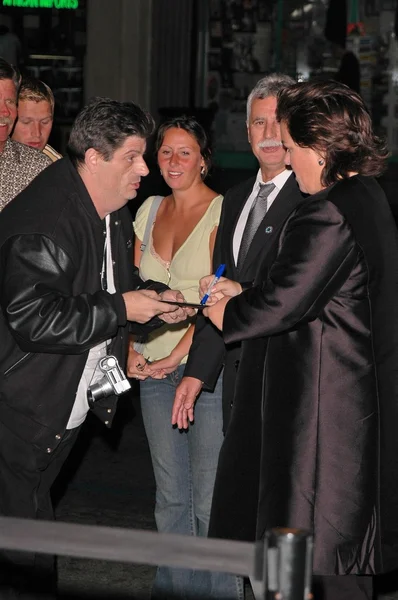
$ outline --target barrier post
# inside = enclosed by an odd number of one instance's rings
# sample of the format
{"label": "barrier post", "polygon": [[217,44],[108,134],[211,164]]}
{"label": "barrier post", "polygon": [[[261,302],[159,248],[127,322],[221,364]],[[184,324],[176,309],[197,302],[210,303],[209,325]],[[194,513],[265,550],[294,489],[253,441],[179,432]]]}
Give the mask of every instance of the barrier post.
{"label": "barrier post", "polygon": [[269,593],[264,598],[271,600],[308,600],[312,599],[311,586],[313,540],[311,535],[305,530],[281,528],[276,528],[269,531],[266,537],[267,550],[266,589]]}
{"label": "barrier post", "polygon": [[266,533],[264,542],[256,542],[254,576],[251,581],[256,600],[309,600],[313,599],[311,589],[313,543],[312,536],[305,530],[281,528],[275,528]]}

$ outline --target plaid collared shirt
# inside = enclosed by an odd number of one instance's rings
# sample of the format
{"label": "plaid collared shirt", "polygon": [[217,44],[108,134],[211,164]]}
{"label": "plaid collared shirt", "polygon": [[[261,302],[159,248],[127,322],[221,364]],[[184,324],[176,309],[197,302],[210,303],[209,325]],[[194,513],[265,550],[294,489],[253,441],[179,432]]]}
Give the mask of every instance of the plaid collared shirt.
{"label": "plaid collared shirt", "polygon": [[6,142],[3,152],[0,155],[0,211],[20,192],[46,167],[52,163],[51,159],[38,150],[12,140],[9,138]]}

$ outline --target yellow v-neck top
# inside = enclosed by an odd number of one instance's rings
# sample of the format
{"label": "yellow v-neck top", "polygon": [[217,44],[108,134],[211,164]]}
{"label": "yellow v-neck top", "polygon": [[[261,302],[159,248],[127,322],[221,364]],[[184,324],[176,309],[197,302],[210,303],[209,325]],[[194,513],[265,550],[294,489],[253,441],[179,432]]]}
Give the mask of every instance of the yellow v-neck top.
{"label": "yellow v-neck top", "polygon": [[[199,280],[212,272],[210,257],[210,236],[215,227],[219,224],[223,196],[218,195],[212,201],[201,219],[175,254],[171,262],[164,261],[157,253],[153,245],[152,229],[148,243],[141,256],[140,267],[140,275],[143,280],[151,279],[165,283],[172,289],[180,290],[188,302],[199,303]],[[154,361],[168,356],[183,336],[190,325],[186,323],[172,325],[166,324],[151,333],[143,351],[145,358]],[[150,196],[141,206],[137,212],[133,226],[137,238],[142,241],[144,236],[145,228],[154,196]],[[181,362],[186,363],[186,356]]]}

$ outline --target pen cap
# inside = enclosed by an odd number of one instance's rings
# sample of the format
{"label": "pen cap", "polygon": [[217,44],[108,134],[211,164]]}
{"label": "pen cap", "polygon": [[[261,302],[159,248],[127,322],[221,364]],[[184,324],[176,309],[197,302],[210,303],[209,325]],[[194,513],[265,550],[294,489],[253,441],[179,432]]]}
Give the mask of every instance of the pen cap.
{"label": "pen cap", "polygon": [[226,264],[220,264],[215,273],[215,278],[217,278],[221,277],[224,272]]}

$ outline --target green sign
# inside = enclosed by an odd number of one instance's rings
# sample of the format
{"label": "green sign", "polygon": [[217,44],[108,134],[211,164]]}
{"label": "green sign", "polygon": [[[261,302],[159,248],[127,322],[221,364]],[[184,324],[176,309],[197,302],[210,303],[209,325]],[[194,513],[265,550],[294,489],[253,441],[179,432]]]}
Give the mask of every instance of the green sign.
{"label": "green sign", "polygon": [[44,8],[67,9],[77,9],[79,5],[79,0],[2,0],[2,5],[5,7],[35,8]]}

